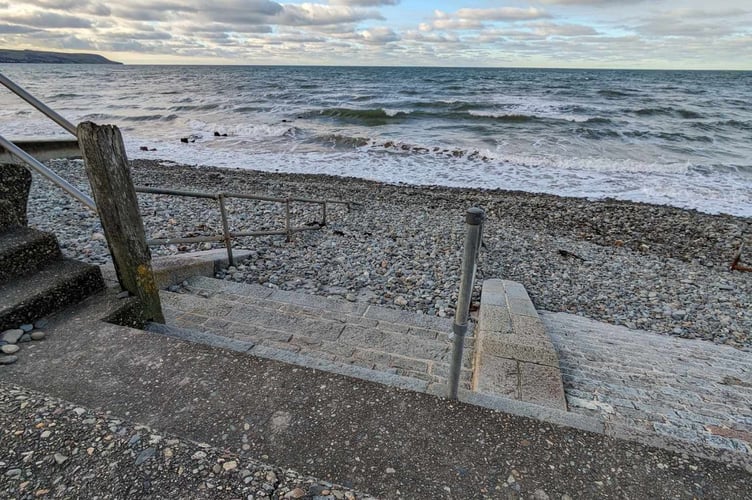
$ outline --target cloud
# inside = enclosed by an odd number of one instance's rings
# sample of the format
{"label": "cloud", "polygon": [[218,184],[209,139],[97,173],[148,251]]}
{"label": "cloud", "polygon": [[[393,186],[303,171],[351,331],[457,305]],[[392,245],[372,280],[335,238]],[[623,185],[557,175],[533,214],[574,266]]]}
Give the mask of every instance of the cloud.
{"label": "cloud", "polygon": [[92,27],[92,22],[78,16],[58,14],[51,12],[40,12],[39,11],[26,14],[19,14],[6,16],[6,20],[10,21],[14,23],[43,28],[88,28]]}
{"label": "cloud", "polygon": [[289,4],[284,6],[282,12],[275,16],[275,20],[280,24],[291,26],[300,26],[329,25],[347,23],[353,23],[371,19],[382,20],[383,16],[378,11],[374,10],[355,9],[350,7],[344,6],[326,5],[305,3],[299,5]]}
{"label": "cloud", "polygon": [[381,6],[398,5],[400,2],[400,0],[330,0],[328,4],[335,5],[342,5],[364,7],[374,7]]}
{"label": "cloud", "polygon": [[34,28],[26,26],[17,25],[11,24],[0,24],[0,34],[16,34],[37,32],[40,31],[38,28]]}
{"label": "cloud", "polygon": [[546,12],[541,9],[530,7],[526,9],[511,7],[499,7],[501,8],[479,9],[464,8],[457,11],[455,15],[461,19],[467,19],[493,21],[513,21],[537,19],[550,17]]}
{"label": "cloud", "polygon": [[570,5],[615,6],[619,6],[627,4],[634,4],[643,2],[647,0],[539,0],[543,3],[548,4]]}

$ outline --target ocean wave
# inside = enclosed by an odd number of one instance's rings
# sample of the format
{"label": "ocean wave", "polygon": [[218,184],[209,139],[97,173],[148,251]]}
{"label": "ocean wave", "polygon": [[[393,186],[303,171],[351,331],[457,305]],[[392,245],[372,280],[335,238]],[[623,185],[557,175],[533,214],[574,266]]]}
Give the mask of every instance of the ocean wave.
{"label": "ocean wave", "polygon": [[160,114],[155,114],[153,115],[141,115],[121,117],[120,119],[124,121],[143,122],[163,120],[165,117]]}
{"label": "ocean wave", "polygon": [[612,89],[602,89],[598,91],[597,90],[597,94],[604,97],[616,99],[617,98],[624,98],[633,97],[640,92],[627,89],[618,89],[620,90]]}
{"label": "ocean wave", "polygon": [[220,104],[212,103],[213,104],[191,105],[186,105],[174,106],[168,109],[172,111],[208,111],[220,108]]}
{"label": "ocean wave", "polygon": [[314,117],[321,116],[346,121],[356,121],[368,125],[384,125],[393,119],[406,117],[409,113],[401,110],[391,110],[380,108],[363,109],[343,108],[329,108],[303,114],[304,117]]}
{"label": "ocean wave", "polygon": [[675,116],[686,119],[698,119],[703,118],[703,115],[697,112],[680,108],[664,107],[658,107],[656,108],[642,108],[634,110],[622,110],[627,113],[633,113],[639,116]]}

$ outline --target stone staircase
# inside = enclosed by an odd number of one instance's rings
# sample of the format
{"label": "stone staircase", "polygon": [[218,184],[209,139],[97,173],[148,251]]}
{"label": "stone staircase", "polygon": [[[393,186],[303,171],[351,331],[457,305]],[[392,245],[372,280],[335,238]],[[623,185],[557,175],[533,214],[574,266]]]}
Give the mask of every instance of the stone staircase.
{"label": "stone staircase", "polygon": [[[452,346],[449,336],[452,330],[452,320],[393,310],[362,303],[355,303],[298,293],[275,290],[257,285],[232,283],[204,277],[194,277],[189,280],[181,293],[162,291],[160,295],[168,327],[152,324],[152,330],[205,342],[213,337],[215,345],[234,345],[236,350],[245,350],[251,354],[279,359],[294,363],[381,382],[392,375],[390,384],[426,392],[429,386],[443,387],[447,382]],[[469,389],[471,384],[473,338],[468,336],[461,379],[462,388]]]}
{"label": "stone staircase", "polygon": [[7,214],[7,206],[0,204],[0,211],[6,214],[0,217],[0,331],[15,328],[24,323],[32,323],[71,304],[78,302],[104,288],[104,283],[99,267],[64,258],[61,253],[57,241],[54,235],[17,224],[17,220]]}

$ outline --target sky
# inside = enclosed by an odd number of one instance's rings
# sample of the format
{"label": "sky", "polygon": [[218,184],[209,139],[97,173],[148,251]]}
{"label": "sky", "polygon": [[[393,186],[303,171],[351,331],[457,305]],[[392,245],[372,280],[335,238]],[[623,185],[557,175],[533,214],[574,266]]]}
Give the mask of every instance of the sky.
{"label": "sky", "polygon": [[752,0],[573,0],[501,1],[471,0],[432,2],[421,0],[323,0],[319,3],[257,0],[0,0],[0,48],[98,53],[128,64],[274,64],[601,68],[752,69]]}

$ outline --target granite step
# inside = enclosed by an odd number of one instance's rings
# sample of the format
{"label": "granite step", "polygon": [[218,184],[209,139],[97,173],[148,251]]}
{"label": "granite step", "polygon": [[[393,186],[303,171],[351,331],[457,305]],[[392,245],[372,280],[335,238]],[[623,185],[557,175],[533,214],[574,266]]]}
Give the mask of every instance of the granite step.
{"label": "granite step", "polygon": [[0,284],[30,273],[49,262],[62,257],[55,236],[29,227],[17,227],[0,234]]}
{"label": "granite step", "polygon": [[[187,331],[197,332],[242,342],[252,354],[259,347],[293,353],[300,357],[312,358],[343,366],[353,366],[417,380],[432,384],[446,384],[452,348],[450,338],[451,320],[377,307],[373,305],[336,300],[300,293],[275,290],[257,285],[234,283],[201,277],[188,280],[187,293],[161,292],[161,299],[168,325]],[[473,338],[469,337],[466,342],[462,383],[469,389],[472,372]]]}
{"label": "granite step", "polygon": [[0,285],[0,331],[19,326],[20,324],[33,322],[64,307],[75,303],[104,288],[104,283],[99,267],[69,259],[52,260],[26,277],[17,278]]}

